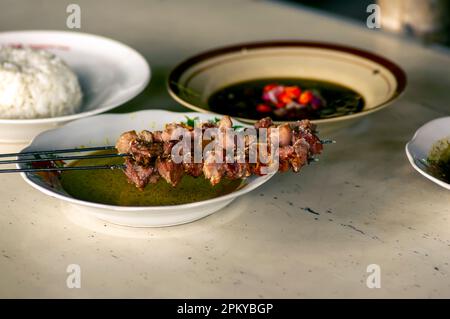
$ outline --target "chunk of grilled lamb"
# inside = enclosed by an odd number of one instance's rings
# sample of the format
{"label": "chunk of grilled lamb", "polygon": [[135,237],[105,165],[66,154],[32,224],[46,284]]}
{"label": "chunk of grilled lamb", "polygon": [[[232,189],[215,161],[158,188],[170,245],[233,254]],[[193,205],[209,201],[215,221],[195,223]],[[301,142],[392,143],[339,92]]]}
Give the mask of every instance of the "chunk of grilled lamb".
{"label": "chunk of grilled lamb", "polygon": [[147,167],[137,164],[134,160],[130,158],[126,158],[125,161],[126,168],[124,172],[130,182],[136,185],[138,188],[143,189],[148,183],[152,183],[156,182],[159,176],[153,167]]}
{"label": "chunk of grilled lamb", "polygon": [[122,133],[117,141],[115,146],[118,152],[119,153],[126,154],[130,152],[131,144],[133,142],[137,140],[138,138],[136,131],[132,130],[134,131],[130,131]]}
{"label": "chunk of grilled lamb", "polygon": [[227,129],[232,128],[232,121],[230,117],[228,116],[223,116],[221,120],[218,123],[218,128],[221,129]]}
{"label": "chunk of grilled lamb", "polygon": [[291,144],[292,136],[292,130],[289,124],[286,123],[279,126],[278,125],[278,130],[279,146],[281,147],[286,146]]}
{"label": "chunk of grilled lamb", "polygon": [[234,162],[236,163],[225,163],[225,165],[224,166],[227,178],[232,179],[237,179],[244,178],[250,176],[250,170],[247,163],[240,163]]}
{"label": "chunk of grilled lamb", "polygon": [[154,142],[153,133],[147,130],[142,130],[138,135],[139,138],[144,141],[148,143],[152,143]]}
{"label": "chunk of grilled lamb", "polygon": [[190,176],[197,177],[201,176],[203,172],[203,163],[197,163],[191,162],[189,163],[183,163],[183,165],[185,173],[189,174]]}
{"label": "chunk of grilled lamb", "polygon": [[126,154],[130,154],[131,156],[137,163],[145,166],[150,164],[155,158],[161,154],[163,146],[163,144],[159,143],[154,143],[154,137],[152,133],[148,131],[143,131],[138,134],[134,131],[130,131],[122,134],[119,138],[116,144],[116,148],[119,153]]}
{"label": "chunk of grilled lamb", "polygon": [[255,123],[254,126],[256,129],[263,128],[268,128],[272,126],[273,124],[272,119],[269,117],[265,117],[267,118],[264,118]]}
{"label": "chunk of grilled lamb", "polygon": [[178,164],[174,162],[170,159],[164,159],[158,158],[156,161],[155,165],[158,172],[160,176],[173,186],[175,186],[180,182],[182,177],[184,173],[184,168],[182,163]]}
{"label": "chunk of grilled lamb", "polygon": [[292,144],[295,144],[296,140],[300,138],[305,138],[306,142],[310,144],[310,153],[314,155],[320,154],[323,149],[323,145],[318,137],[315,135],[316,131],[316,125],[312,123],[308,120],[301,120],[291,124],[293,135]]}
{"label": "chunk of grilled lamb", "polygon": [[139,164],[146,166],[151,165],[156,158],[162,154],[164,145],[160,143],[148,143],[140,139],[133,141],[128,152],[134,160]]}
{"label": "chunk of grilled lamb", "polygon": [[224,163],[217,162],[216,158],[215,153],[212,151],[207,154],[205,159],[204,160],[203,169],[203,173],[206,179],[208,179],[212,185],[215,185],[219,183],[225,171],[225,168]]}
{"label": "chunk of grilled lamb", "polygon": [[293,146],[293,148],[295,152],[295,156],[292,156],[289,161],[291,165],[294,172],[298,172],[301,168],[302,167],[308,163],[308,154],[310,149],[310,145],[307,143],[305,139],[298,139]]}

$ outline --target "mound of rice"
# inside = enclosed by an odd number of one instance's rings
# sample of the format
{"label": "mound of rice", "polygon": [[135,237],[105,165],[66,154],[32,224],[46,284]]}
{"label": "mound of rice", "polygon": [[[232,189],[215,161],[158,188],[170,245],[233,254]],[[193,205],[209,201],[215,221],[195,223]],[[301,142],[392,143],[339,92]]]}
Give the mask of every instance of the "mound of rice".
{"label": "mound of rice", "polygon": [[47,51],[28,48],[0,47],[0,119],[21,119],[44,118],[73,114],[79,110],[82,98],[82,94],[77,77],[69,67],[58,57]]}

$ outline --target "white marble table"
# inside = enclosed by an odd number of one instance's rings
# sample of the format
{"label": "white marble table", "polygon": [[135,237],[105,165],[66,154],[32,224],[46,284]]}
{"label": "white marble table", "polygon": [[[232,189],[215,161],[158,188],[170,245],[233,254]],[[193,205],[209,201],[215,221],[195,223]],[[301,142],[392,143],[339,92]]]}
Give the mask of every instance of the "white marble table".
{"label": "white marble table", "polygon": [[[390,107],[332,136],[339,142],[328,147],[320,163],[306,168],[300,175],[286,174],[277,176],[261,188],[236,201],[218,213],[192,224],[162,229],[129,229],[91,220],[31,188],[17,175],[0,175],[0,297],[327,297],[450,297],[450,194],[422,177],[409,166],[404,151],[404,145],[419,126],[431,119],[450,114],[450,54],[445,49],[424,47],[413,42],[300,7],[264,1],[188,1],[141,1],[78,1],[82,10],[82,31],[100,34],[125,42],[142,52],[151,64],[154,74],[151,85],[142,95],[118,110],[122,112],[144,108],[183,109],[170,99],[164,87],[164,81],[171,67],[181,59],[205,49],[236,42],[286,38],[330,41],[356,46],[384,55],[400,64],[407,71],[409,82],[406,94]],[[65,29],[66,5],[72,1],[34,1],[0,0],[0,30],[33,29]],[[82,272],[81,289],[68,289],[66,267],[70,264],[80,264]],[[366,285],[368,264],[378,264],[381,268],[381,289],[369,289]],[[19,150],[23,145],[0,145],[0,152]]]}

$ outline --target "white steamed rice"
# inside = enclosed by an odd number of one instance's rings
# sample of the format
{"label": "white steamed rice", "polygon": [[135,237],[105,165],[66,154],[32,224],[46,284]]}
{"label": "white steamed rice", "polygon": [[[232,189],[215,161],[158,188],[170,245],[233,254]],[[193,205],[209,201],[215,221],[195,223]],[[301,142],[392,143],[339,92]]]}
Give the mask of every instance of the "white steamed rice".
{"label": "white steamed rice", "polygon": [[24,119],[56,117],[76,113],[79,109],[82,98],[82,94],[77,77],[71,69],[67,66],[63,60],[47,51],[27,48],[0,47],[0,118],[7,119]]}

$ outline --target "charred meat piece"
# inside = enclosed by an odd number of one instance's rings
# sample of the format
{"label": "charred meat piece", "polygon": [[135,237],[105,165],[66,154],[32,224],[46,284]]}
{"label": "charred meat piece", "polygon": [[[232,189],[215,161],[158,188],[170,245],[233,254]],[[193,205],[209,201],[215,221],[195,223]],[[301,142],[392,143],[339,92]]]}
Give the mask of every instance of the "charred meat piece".
{"label": "charred meat piece", "polygon": [[203,173],[206,179],[210,181],[212,185],[215,185],[219,183],[222,177],[225,170],[225,168],[224,163],[220,163],[216,160],[216,156],[214,152],[209,152],[204,160],[203,169]]}
{"label": "charred meat piece", "polygon": [[298,140],[297,140],[293,146],[292,146],[295,152],[295,156],[291,157],[289,160],[290,163],[294,172],[298,172],[302,166],[303,166],[308,163],[308,155],[310,147],[310,146],[306,141],[305,139],[300,139]]}
{"label": "charred meat piece", "polygon": [[163,145],[158,143],[136,142],[131,145],[129,153],[136,162],[144,166],[149,165],[162,153],[162,149]]}
{"label": "charred meat piece", "polygon": [[279,146],[281,147],[286,146],[291,144],[292,136],[292,130],[289,124],[286,123],[279,126],[278,125],[279,133]]}
{"label": "charred meat piece", "polygon": [[130,131],[122,134],[119,138],[116,144],[116,148],[119,153],[126,154],[130,154],[134,161],[139,164],[144,166],[149,165],[152,159],[156,159],[156,157],[160,155],[164,144],[153,142],[153,134],[148,131],[144,131],[138,134],[134,131]]}
{"label": "charred meat piece", "polygon": [[225,169],[227,178],[232,179],[237,179],[244,178],[250,176],[250,170],[247,163],[240,163],[234,162],[236,163],[226,163],[225,165]]}
{"label": "charred meat piece", "polygon": [[156,182],[159,176],[156,173],[154,168],[150,166],[144,166],[137,164],[134,160],[130,158],[126,158],[125,162],[126,168],[124,172],[130,182],[136,185],[137,188],[143,189],[148,183],[152,182]]}
{"label": "charred meat piece", "polygon": [[138,134],[134,131],[127,131],[129,132],[122,133],[118,140],[117,141],[115,146],[118,152],[118,153],[125,154],[130,153],[131,145],[134,142],[138,139]]}
{"label": "charred meat piece", "polygon": [[232,128],[232,121],[230,117],[228,116],[223,116],[221,120],[218,123],[219,130],[220,129],[225,129]]}
{"label": "charred meat piece", "polygon": [[153,143],[154,141],[153,133],[149,131],[145,130],[142,131],[138,134],[140,135],[138,135],[141,140],[148,143]]}
{"label": "charred meat piece", "polygon": [[299,139],[303,138],[308,143],[310,147],[310,151],[312,155],[317,155],[321,153],[323,149],[323,146],[320,140],[314,133],[316,128],[314,124],[307,120],[297,121],[293,126],[293,144]]}
{"label": "charred meat piece", "polygon": [[160,176],[173,186],[175,186],[180,182],[182,177],[184,173],[184,168],[182,163],[179,164],[175,163],[170,159],[164,159],[158,158],[156,161],[156,168]]}
{"label": "charred meat piece", "polygon": [[183,163],[185,173],[186,173],[194,177],[198,177],[202,175],[203,171],[203,163],[194,163],[193,161],[188,163]]}
{"label": "charred meat piece", "polygon": [[256,129],[263,128],[268,128],[272,126],[273,124],[272,119],[269,117],[265,117],[267,118],[264,118],[255,123],[254,126]]}

